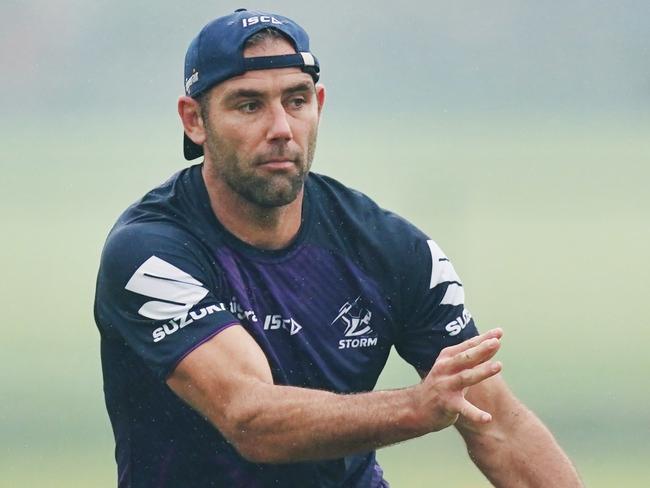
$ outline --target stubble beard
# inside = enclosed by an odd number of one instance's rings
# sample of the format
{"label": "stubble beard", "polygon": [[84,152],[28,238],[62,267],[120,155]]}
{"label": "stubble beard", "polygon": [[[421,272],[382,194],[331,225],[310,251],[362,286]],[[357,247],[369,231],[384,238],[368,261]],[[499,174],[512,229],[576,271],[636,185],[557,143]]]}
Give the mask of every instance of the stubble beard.
{"label": "stubble beard", "polygon": [[[259,207],[269,209],[287,205],[295,200],[302,189],[312,164],[315,151],[317,135],[317,127],[310,133],[306,155],[296,151],[291,153],[285,144],[275,146],[271,152],[244,164],[240,161],[234,151],[228,149],[226,144],[215,134],[208,130],[206,145],[214,165],[216,175],[220,178],[236,193],[249,202]],[[259,165],[267,159],[280,157],[289,159],[294,161],[295,171],[277,172],[267,172],[260,169]]]}

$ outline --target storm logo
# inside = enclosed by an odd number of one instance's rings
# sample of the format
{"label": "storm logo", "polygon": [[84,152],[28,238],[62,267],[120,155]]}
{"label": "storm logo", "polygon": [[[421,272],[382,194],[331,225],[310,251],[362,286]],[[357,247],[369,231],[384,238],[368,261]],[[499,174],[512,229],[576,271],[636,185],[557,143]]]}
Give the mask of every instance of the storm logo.
{"label": "storm logo", "polygon": [[339,349],[355,348],[373,346],[377,345],[377,337],[366,337],[374,332],[369,324],[372,317],[372,312],[368,309],[362,306],[359,295],[353,302],[346,302],[340,309],[338,314],[331,324],[333,325],[340,321],[345,325],[344,334],[346,338],[353,338],[351,339],[343,339],[339,341]]}
{"label": "storm logo", "polygon": [[331,325],[334,325],[337,321],[341,320],[347,325],[343,334],[347,337],[354,337],[363,335],[372,332],[372,328],[368,325],[373,314],[367,309],[361,307],[359,303],[360,297],[357,297],[352,303],[347,302],[340,308],[339,313],[336,318],[332,321]]}

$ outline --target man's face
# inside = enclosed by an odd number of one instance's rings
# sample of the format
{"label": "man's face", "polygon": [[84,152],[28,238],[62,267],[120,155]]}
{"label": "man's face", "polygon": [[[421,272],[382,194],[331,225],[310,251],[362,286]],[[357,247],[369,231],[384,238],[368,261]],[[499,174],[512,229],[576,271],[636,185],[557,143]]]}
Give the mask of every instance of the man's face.
{"label": "man's face", "polygon": [[[311,77],[297,68],[282,68],[247,72],[241,76],[227,80],[213,88],[208,94],[209,114],[203,114],[206,136],[205,146],[206,164],[212,164],[215,175],[222,180],[236,193],[252,203],[262,207],[276,207],[286,205],[294,201],[302,189],[307,174],[310,169],[315,149],[319,117],[323,99],[322,87],[316,88]],[[243,52],[246,57],[279,55],[296,53],[293,47],[285,40],[270,40]]]}

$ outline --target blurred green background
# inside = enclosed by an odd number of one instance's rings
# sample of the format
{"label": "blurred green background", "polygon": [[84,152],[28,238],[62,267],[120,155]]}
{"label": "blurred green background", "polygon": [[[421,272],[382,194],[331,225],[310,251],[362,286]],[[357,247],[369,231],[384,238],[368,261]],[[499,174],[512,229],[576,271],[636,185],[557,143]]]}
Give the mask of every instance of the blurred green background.
{"label": "blurred green background", "polygon": [[[504,327],[503,374],[518,396],[547,423],[572,458],[589,487],[650,487],[650,353],[650,326],[646,311],[650,289],[650,199],[646,188],[650,174],[650,4],[646,1],[597,2],[589,1],[545,2],[499,0],[402,3],[375,1],[314,3],[281,1],[247,5],[281,12],[296,19],[311,33],[313,50],[321,61],[328,96],[314,169],[338,178],[416,223],[444,248],[465,282],[469,306],[481,328]],[[0,216],[2,220],[2,337],[0,349],[0,487],[108,487],[116,485],[112,435],[103,403],[98,337],[91,314],[95,274],[104,237],[123,208],[185,164],[181,154],[181,131],[174,104],[182,89],[182,61],[187,44],[206,21],[243,5],[238,2],[194,2],[191,7],[155,2],[57,0],[24,2],[4,1],[0,7],[0,166]],[[489,487],[467,458],[460,436],[449,430],[379,451],[387,479],[396,487]],[[398,387],[416,383],[416,373],[392,356],[379,387]]]}

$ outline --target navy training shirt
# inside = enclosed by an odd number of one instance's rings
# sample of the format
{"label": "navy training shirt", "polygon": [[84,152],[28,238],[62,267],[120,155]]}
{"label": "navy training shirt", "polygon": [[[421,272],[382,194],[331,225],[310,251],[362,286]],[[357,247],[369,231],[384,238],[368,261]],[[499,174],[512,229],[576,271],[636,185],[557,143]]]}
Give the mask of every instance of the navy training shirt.
{"label": "navy training shirt", "polygon": [[180,361],[195,348],[233,324],[241,324],[261,347],[269,362],[275,383],[342,393],[372,391],[393,345],[401,356],[421,372],[430,369],[441,350],[477,334],[472,317],[465,307],[463,287],[449,260],[432,240],[403,219],[378,207],[371,199],[327,177],[310,173],[305,184],[303,218],[298,236],[290,246],[280,251],[263,251],[240,241],[218,222],[211,207],[199,164],[181,171],[126,210],[111,230],[102,254],[95,300],[95,319],[100,332],[105,399],[116,441],[119,488],[164,487],[382,487],[383,474],[372,452],[326,461],[285,464],[255,464],[244,460],[214,426],[175,395],[164,382]]}

